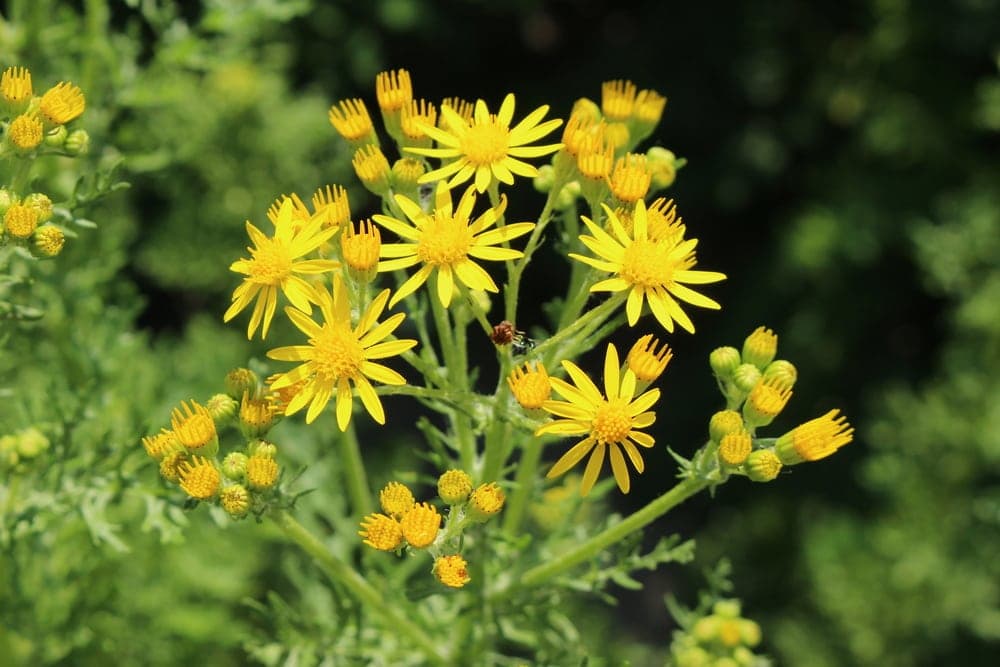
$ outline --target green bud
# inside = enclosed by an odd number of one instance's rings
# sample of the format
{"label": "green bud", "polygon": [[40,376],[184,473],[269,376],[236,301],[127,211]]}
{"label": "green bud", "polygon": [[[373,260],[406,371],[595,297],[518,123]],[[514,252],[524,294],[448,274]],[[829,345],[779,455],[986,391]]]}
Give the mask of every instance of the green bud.
{"label": "green bud", "polygon": [[16,446],[18,454],[23,458],[28,459],[35,458],[50,447],[50,441],[41,431],[34,427],[30,427],[18,433]]}
{"label": "green bud", "polygon": [[272,443],[262,440],[255,440],[250,442],[247,449],[250,456],[257,455],[273,458],[277,455],[277,447]]}
{"label": "green bud", "polygon": [[582,196],[582,189],[579,181],[574,180],[565,184],[560,191],[553,206],[558,210],[564,210],[570,208],[575,203],[576,199]]}
{"label": "green bud", "polygon": [[79,129],[69,133],[64,144],[64,149],[69,156],[78,156],[84,154],[88,151],[90,142],[89,135],[85,130]]}
{"label": "green bud", "polygon": [[679,651],[673,652],[673,659],[676,667],[710,667],[714,664],[710,653],[699,645],[692,647],[687,647]]}
{"label": "green bud", "polygon": [[248,459],[247,455],[241,452],[231,452],[224,457],[222,464],[222,473],[229,479],[235,481],[240,481],[244,478]]}
{"label": "green bud", "polygon": [[734,648],[731,658],[741,667],[753,667],[757,662],[757,658],[752,651],[744,646]]}
{"label": "green bud", "polygon": [[749,619],[740,619],[740,634],[742,643],[750,647],[757,646],[760,642],[762,637],[761,628],[756,622]]}
{"label": "green bud", "polygon": [[761,372],[754,364],[744,363],[737,367],[733,373],[732,381],[741,392],[749,393],[761,378]]}
{"label": "green bud", "polygon": [[238,402],[233,398],[227,394],[220,393],[214,395],[206,402],[205,406],[212,418],[218,428],[230,424],[233,420],[238,410],[239,406]]}
{"label": "green bud", "polygon": [[751,333],[745,340],[742,352],[742,359],[744,363],[752,364],[763,371],[774,358],[777,350],[778,337],[773,331],[761,325]]}
{"label": "green bud", "polygon": [[744,469],[747,475],[752,481],[759,482],[768,482],[774,480],[780,472],[782,464],[778,457],[772,449],[761,449],[751,453],[744,465]]}
{"label": "green bud", "polygon": [[538,166],[538,173],[534,178],[532,182],[535,189],[541,193],[548,193],[552,188],[555,178],[555,169],[550,165]]}
{"label": "green bud", "polygon": [[259,385],[259,378],[254,372],[246,368],[236,368],[227,373],[224,384],[228,395],[237,400],[241,400],[245,392],[248,396],[255,396]]}
{"label": "green bud", "polygon": [[657,190],[664,189],[672,185],[676,177],[675,154],[671,151],[662,147],[656,146],[649,149],[646,154],[647,158],[647,165],[652,175],[651,186],[651,190]]}
{"label": "green bud", "polygon": [[228,515],[235,519],[239,519],[246,516],[251,506],[251,497],[249,492],[242,484],[235,484],[223,488],[219,496],[219,501],[221,506]]}
{"label": "green bud", "polygon": [[718,600],[712,607],[712,613],[722,617],[733,618],[739,618],[741,613],[741,608],[740,601],[735,599]]}
{"label": "green bud", "polygon": [[711,417],[709,425],[709,433],[711,438],[715,443],[719,443],[725,436],[734,433],[738,433],[746,429],[742,416],[739,412],[732,410],[723,410],[717,412]]}
{"label": "green bud", "polygon": [[763,380],[772,382],[782,389],[792,389],[797,379],[797,369],[791,362],[780,359],[771,362],[764,370],[762,376]]}
{"label": "green bud", "polygon": [[44,136],[43,141],[44,145],[53,148],[62,148],[64,145],[68,136],[68,131],[64,125],[59,125],[48,131]]}
{"label": "green bud", "polygon": [[734,347],[727,346],[717,348],[711,352],[709,361],[712,369],[716,376],[724,380],[730,380],[735,369],[740,365],[741,361],[739,351]]}
{"label": "green bud", "polygon": [[709,644],[717,640],[718,636],[721,619],[715,616],[706,616],[698,620],[694,625],[691,632],[697,641],[701,644]]}

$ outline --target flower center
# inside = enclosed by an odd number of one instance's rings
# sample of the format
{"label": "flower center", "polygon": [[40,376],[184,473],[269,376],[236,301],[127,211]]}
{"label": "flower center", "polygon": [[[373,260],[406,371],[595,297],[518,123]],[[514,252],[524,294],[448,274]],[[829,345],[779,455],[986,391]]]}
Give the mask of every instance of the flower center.
{"label": "flower center", "polygon": [[677,262],[669,258],[670,253],[674,246],[646,239],[635,241],[625,249],[620,272],[621,277],[633,285],[645,287],[666,286],[673,282],[674,273],[677,268]]}
{"label": "flower center", "polygon": [[632,421],[626,410],[627,403],[619,399],[605,402],[597,409],[591,425],[592,434],[599,442],[610,443],[617,443],[625,441],[632,426]]}
{"label": "flower center", "polygon": [[487,123],[473,125],[461,139],[461,150],[471,164],[478,166],[486,166],[500,161],[507,155],[509,134],[509,130],[492,119]]}
{"label": "flower center", "polygon": [[326,324],[318,337],[310,342],[315,348],[314,362],[317,374],[321,381],[333,381],[343,377],[354,379],[360,374],[360,367],[364,360],[364,351],[351,329],[346,324]]}
{"label": "flower center", "polygon": [[280,239],[265,239],[256,249],[252,249],[253,259],[249,278],[256,283],[270,285],[277,285],[291,274],[292,260],[288,248]]}
{"label": "flower center", "polygon": [[417,255],[425,264],[440,265],[452,265],[466,258],[472,242],[472,237],[466,220],[447,216],[440,217],[436,214],[423,228],[417,248]]}

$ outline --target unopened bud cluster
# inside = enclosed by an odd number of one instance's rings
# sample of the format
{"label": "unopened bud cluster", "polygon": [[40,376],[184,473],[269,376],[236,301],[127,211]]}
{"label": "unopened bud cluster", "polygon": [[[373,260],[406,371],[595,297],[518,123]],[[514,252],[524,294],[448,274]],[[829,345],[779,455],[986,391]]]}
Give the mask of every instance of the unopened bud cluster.
{"label": "unopened bud cluster", "polygon": [[791,397],[798,372],[791,362],[776,358],[778,337],[772,330],[759,326],[745,340],[741,349],[730,347],[719,347],[710,354],[710,364],[728,408],[713,414],[709,424],[710,443],[717,455],[718,467],[726,473],[744,474],[754,481],[764,482],[776,479],[783,466],[825,458],[852,440],[853,430],[837,410],[800,425],[778,438],[765,439],[757,437],[757,429],[769,425],[782,411]]}
{"label": "unopened bud cluster", "polygon": [[382,512],[369,514],[362,520],[359,533],[365,544],[377,550],[400,552],[405,549],[426,550],[434,559],[432,571],[439,582],[448,587],[460,588],[470,581],[467,563],[460,553],[466,531],[474,525],[485,522],[500,512],[505,502],[505,494],[495,482],[474,486],[471,477],[463,470],[448,470],[439,477],[437,486],[438,496],[447,506],[444,517],[431,502],[418,502],[409,487],[397,481],[388,482],[379,493],[379,502]]}
{"label": "unopened bud cluster", "polygon": [[[263,438],[281,417],[275,406],[277,399],[250,369],[234,369],[225,378],[226,393],[215,394],[202,404],[194,400],[184,401],[172,411],[169,427],[142,439],[143,447],[149,456],[158,462],[161,478],[176,485],[193,500],[219,505],[231,518],[240,519],[250,514],[260,515],[276,498],[281,469],[276,459],[277,447]],[[238,443],[231,447],[222,448],[220,436],[231,436]]]}
{"label": "unopened bud cluster", "polygon": [[0,471],[6,474],[25,469],[35,460],[40,460],[42,456],[50,447],[50,442],[47,436],[36,427],[32,426],[10,434],[0,435]]}
{"label": "unopened bud cluster", "polygon": [[740,603],[736,600],[720,600],[713,605],[711,612],[695,620],[687,627],[676,633],[670,648],[671,658],[670,664],[680,667],[713,667],[721,665],[732,667],[755,667],[769,663],[752,650],[761,643],[761,629],[757,623],[741,616]]}

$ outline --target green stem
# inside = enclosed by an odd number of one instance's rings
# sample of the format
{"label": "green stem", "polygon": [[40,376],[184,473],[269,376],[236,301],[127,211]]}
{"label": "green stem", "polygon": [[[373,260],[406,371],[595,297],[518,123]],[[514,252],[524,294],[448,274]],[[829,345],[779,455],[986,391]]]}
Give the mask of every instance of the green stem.
{"label": "green stem", "polygon": [[516,483],[505,512],[503,530],[509,536],[515,536],[523,519],[527,502],[533,491],[536,471],[541,458],[542,446],[542,439],[532,435],[528,440],[522,451],[522,455],[517,467],[517,471],[515,479]]}
{"label": "green stem", "polygon": [[368,483],[367,476],[353,421],[341,437],[343,471],[349,495],[355,515],[362,516],[372,511],[373,507],[372,495]]}
{"label": "green stem", "polygon": [[288,539],[305,551],[332,581],[343,586],[360,602],[369,608],[373,617],[381,620],[386,628],[407,638],[415,650],[421,651],[432,664],[445,664],[449,662],[432,639],[426,634],[424,630],[415,624],[395,606],[384,599],[381,592],[373,587],[358,572],[335,556],[311,533],[286,511],[278,509],[269,515],[281,529]]}
{"label": "green stem", "polygon": [[505,319],[516,324],[516,317],[519,294],[519,289],[522,275],[541,240],[541,235],[551,218],[551,213],[558,194],[562,187],[563,183],[557,182],[550,191],[543,208],[530,235],[523,252],[523,257],[513,264],[508,263],[508,283],[504,291],[505,299]]}
{"label": "green stem", "polygon": [[549,561],[528,570],[514,583],[496,593],[494,599],[501,599],[518,590],[528,589],[555,578],[573,567],[594,557],[600,552],[628,535],[645,527],[687,499],[708,486],[709,480],[689,478],[680,482],[671,489],[628,517],[576,547]]}
{"label": "green stem", "polygon": [[[429,298],[451,387],[459,396],[467,395],[469,390],[464,344],[464,329],[458,333],[453,329],[447,309],[439,302],[436,294],[432,294]],[[468,406],[463,410],[454,410],[450,415],[458,445],[460,464],[463,469],[470,472],[474,471],[475,457],[475,440],[468,413]],[[461,333],[462,348],[455,334]]]}
{"label": "green stem", "polygon": [[547,355],[550,351],[559,350],[563,342],[571,339],[575,336],[591,327],[597,327],[620,305],[625,301],[627,295],[623,292],[613,295],[601,304],[585,313],[568,326],[540,344],[535,350],[535,354],[543,360],[544,365],[548,368],[552,362],[551,355]]}

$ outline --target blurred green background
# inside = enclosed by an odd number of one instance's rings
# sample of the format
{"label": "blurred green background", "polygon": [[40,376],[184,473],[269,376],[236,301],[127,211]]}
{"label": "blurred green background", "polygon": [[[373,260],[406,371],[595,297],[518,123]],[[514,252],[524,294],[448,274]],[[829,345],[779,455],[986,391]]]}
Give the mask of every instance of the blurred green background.
{"label": "blurred green background", "polygon": [[[1000,81],[1000,3],[990,0],[937,3],[861,0],[833,4],[762,0],[734,3],[373,0],[365,3],[261,0],[171,3],[151,1],[0,2],[0,65],[27,65],[38,82],[71,79],[85,89],[95,165],[122,156],[130,189],[89,213],[101,228],[75,242],[43,280],[56,313],[38,326],[36,342],[22,350],[38,369],[61,368],[65,374],[35,378],[10,354],[0,365],[6,385],[63,384],[76,403],[57,406],[67,433],[92,427],[91,440],[106,442],[80,466],[108,496],[98,501],[128,553],[89,527],[33,526],[30,540],[5,549],[0,615],[9,629],[0,644],[15,656],[34,638],[45,638],[47,663],[92,664],[244,664],[248,656],[273,665],[282,645],[307,645],[325,631],[323,593],[296,589],[296,557],[244,525],[221,532],[203,515],[190,518],[184,544],[168,522],[152,526],[149,499],[109,473],[109,455],[128,476],[155,488],[155,472],[131,446],[136,435],[156,428],[176,401],[216,391],[223,372],[263,349],[220,321],[235,281],[227,265],[244,250],[243,221],[259,220],[276,195],[338,182],[348,186],[356,218],[374,211],[350,171],[349,154],[325,119],[330,103],[361,96],[374,108],[374,76],[383,69],[406,67],[421,98],[481,97],[494,106],[508,90],[517,93],[520,114],[546,103],[563,119],[577,97],[599,98],[601,81],[623,77],[669,96],[665,118],[651,139],[689,160],[670,192],[699,246],[699,264],[730,276],[712,291],[724,310],[696,313],[697,336],[673,335],[675,358],[666,376],[657,439],[688,455],[703,441],[708,415],[719,407],[706,356],[715,346],[736,344],[761,323],[780,333],[779,355],[797,364],[801,378],[779,430],[841,406],[857,429],[855,443],[824,463],[799,467],[768,486],[734,480],[715,496],[693,500],[650,529],[699,537],[698,565],[729,556],[745,612],[762,623],[767,650],[781,665],[993,665],[1000,650]],[[620,591],[621,606],[603,611],[622,639],[666,647],[672,627],[661,600],[667,591],[689,598],[700,583],[695,572],[672,567],[648,575],[641,592]],[[638,506],[670,485],[675,465],[666,455],[650,465],[620,509]],[[0,412],[10,428],[53,409],[44,392],[28,408]],[[542,197],[526,191],[512,202],[514,218],[534,218]],[[38,548],[79,552],[15,572]],[[303,429],[292,460],[308,461],[324,452]],[[94,582],[39,597],[31,592],[54,580]],[[414,465],[404,451],[387,457],[384,471]],[[267,615],[240,601],[269,599]],[[177,517],[165,493],[156,512]],[[72,338],[72,351],[43,341]]]}

